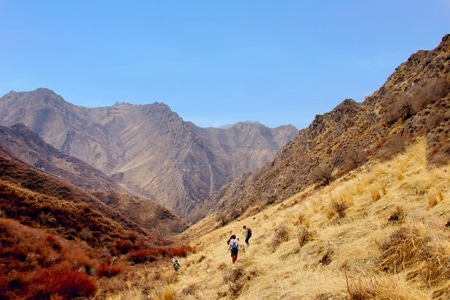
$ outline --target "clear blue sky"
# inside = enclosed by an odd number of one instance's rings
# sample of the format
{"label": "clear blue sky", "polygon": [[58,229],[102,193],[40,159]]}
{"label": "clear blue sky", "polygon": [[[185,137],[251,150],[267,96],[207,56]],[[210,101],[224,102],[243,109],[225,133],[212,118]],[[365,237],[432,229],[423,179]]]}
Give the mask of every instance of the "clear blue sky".
{"label": "clear blue sky", "polygon": [[340,1],[262,0],[150,0],[146,1],[58,0],[0,0],[0,96],[12,91],[30,91],[40,87],[50,88],[73,104],[90,107],[109,106],[118,101],[139,104],[163,102],[186,121],[191,121],[199,126],[220,126],[241,121],[258,121],[270,127],[291,124],[300,129],[307,127],[317,114],[328,112],[347,97],[360,101],[379,88],[398,66],[417,50],[431,50],[439,44],[443,35],[450,32],[450,0],[344,0]]}

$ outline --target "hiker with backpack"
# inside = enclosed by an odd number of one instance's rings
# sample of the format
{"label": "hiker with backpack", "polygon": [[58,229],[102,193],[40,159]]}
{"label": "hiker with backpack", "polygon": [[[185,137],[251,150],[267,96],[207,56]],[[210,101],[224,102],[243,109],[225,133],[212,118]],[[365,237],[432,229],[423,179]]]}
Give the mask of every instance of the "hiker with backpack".
{"label": "hiker with backpack", "polygon": [[232,261],[233,265],[236,261],[238,256],[239,244],[239,240],[233,233],[233,236],[232,234],[227,242],[227,243],[229,246],[229,248],[228,248],[231,254]]}
{"label": "hiker with backpack", "polygon": [[172,257],[172,260],[171,260],[175,271],[178,271],[180,267],[180,265],[178,261],[175,257]]}
{"label": "hiker with backpack", "polygon": [[252,234],[252,230],[250,228],[245,225],[244,224],[243,228],[245,231],[245,243],[246,243],[248,247],[249,245],[249,239],[251,238]]}
{"label": "hiker with backpack", "polygon": [[227,239],[227,244],[230,245],[230,241],[233,239],[236,239],[236,235],[230,231],[230,236],[228,240]]}

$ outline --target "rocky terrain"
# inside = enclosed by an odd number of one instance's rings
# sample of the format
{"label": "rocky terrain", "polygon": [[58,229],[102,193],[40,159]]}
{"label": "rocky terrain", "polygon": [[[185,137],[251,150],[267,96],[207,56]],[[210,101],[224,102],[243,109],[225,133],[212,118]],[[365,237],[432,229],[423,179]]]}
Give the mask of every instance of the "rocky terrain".
{"label": "rocky terrain", "polygon": [[201,128],[183,120],[165,104],[159,103],[144,105],[135,105],[124,103],[117,103],[111,107],[89,108],[76,106],[67,102],[60,96],[48,89],[38,89],[31,92],[11,92],[0,98],[0,125],[9,126],[21,123],[42,137],[44,141],[63,153],[79,159],[99,170],[134,195],[144,197],[162,205],[188,220],[192,210],[212,193],[242,174],[256,169],[272,159],[278,150],[299,133],[295,127],[288,125],[275,128],[268,128],[262,124],[245,122],[236,124],[226,129],[210,128]]}
{"label": "rocky terrain", "polygon": [[288,143],[277,154],[274,160],[251,174],[247,173],[215,193],[197,209],[201,217],[215,212],[220,225],[240,216],[251,215],[266,206],[280,201],[301,192],[312,183],[327,185],[332,180],[339,178],[369,160],[385,160],[400,152],[409,144],[413,143],[417,138],[425,137],[427,141],[427,158],[430,165],[446,164],[450,156],[450,35],[446,35],[435,49],[417,51],[398,67],[382,86],[363,102],[359,103],[351,99],[346,99],[331,111],[322,115],[317,115],[312,123],[306,128],[301,130],[296,138]]}

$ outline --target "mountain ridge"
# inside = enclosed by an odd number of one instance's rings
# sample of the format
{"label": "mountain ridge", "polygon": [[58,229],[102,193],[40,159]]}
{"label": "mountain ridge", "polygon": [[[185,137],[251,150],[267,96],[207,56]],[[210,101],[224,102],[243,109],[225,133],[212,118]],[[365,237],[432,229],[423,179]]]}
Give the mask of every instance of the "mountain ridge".
{"label": "mountain ridge", "polygon": [[152,104],[136,105],[120,102],[110,107],[90,108],[76,106],[67,102],[60,96],[48,89],[41,88],[31,92],[11,92],[0,98],[0,124],[6,126],[22,123],[38,134],[48,143],[64,153],[79,158],[113,178],[115,182],[121,185],[138,196],[153,199],[183,217],[189,217],[191,211],[212,193],[241,174],[255,169],[273,158],[276,152],[289,140],[295,137],[298,131],[292,125],[282,126],[274,129],[255,123],[238,123],[227,129],[201,128],[190,122],[186,122],[165,104],[156,102]]}
{"label": "mountain ridge", "polygon": [[[187,225],[180,218],[150,199],[145,199],[130,195],[127,190],[115,183],[112,179],[93,167],[78,159],[64,154],[52,146],[45,143],[41,137],[22,124],[17,124],[8,128],[0,125],[0,147],[4,152],[26,164],[50,175],[57,177],[62,181],[66,181],[89,194],[104,204],[122,214],[148,230],[157,230],[169,234],[178,233],[186,229]],[[164,222],[161,222],[160,216],[165,215]],[[6,169],[2,171],[6,173]]]}

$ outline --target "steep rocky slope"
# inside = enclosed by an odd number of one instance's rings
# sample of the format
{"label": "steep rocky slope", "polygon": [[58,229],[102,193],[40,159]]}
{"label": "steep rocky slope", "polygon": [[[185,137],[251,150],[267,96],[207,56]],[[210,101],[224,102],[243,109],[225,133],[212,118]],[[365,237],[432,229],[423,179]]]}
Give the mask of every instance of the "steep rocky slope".
{"label": "steep rocky slope", "polygon": [[64,153],[80,159],[100,170],[134,193],[156,201],[184,217],[189,216],[192,209],[204,200],[213,192],[243,173],[251,171],[270,161],[286,142],[294,138],[298,132],[294,126],[284,126],[272,129],[256,123],[240,123],[226,129],[200,128],[189,122],[185,122],[165,104],[159,103],[144,105],[133,105],[125,103],[117,103],[111,107],[93,108],[79,107],[66,102],[62,97],[47,89],[38,89],[32,92],[11,92],[0,98],[0,124],[7,126],[22,123],[40,135],[45,141]]}
{"label": "steep rocky slope", "polygon": [[382,87],[362,103],[358,103],[351,99],[346,99],[331,111],[323,115],[317,115],[309,127],[300,131],[296,139],[288,143],[276,156],[272,162],[252,173],[244,175],[215,193],[198,208],[198,215],[204,216],[215,211],[219,212],[217,218],[223,224],[239,216],[252,214],[268,204],[279,202],[305,189],[310,183],[327,184],[370,159],[384,160],[401,151],[418,137],[425,137],[427,141],[427,156],[429,164],[442,164],[447,162],[450,155],[450,34],[442,38],[440,45],[431,51],[420,50],[399,66]]}

